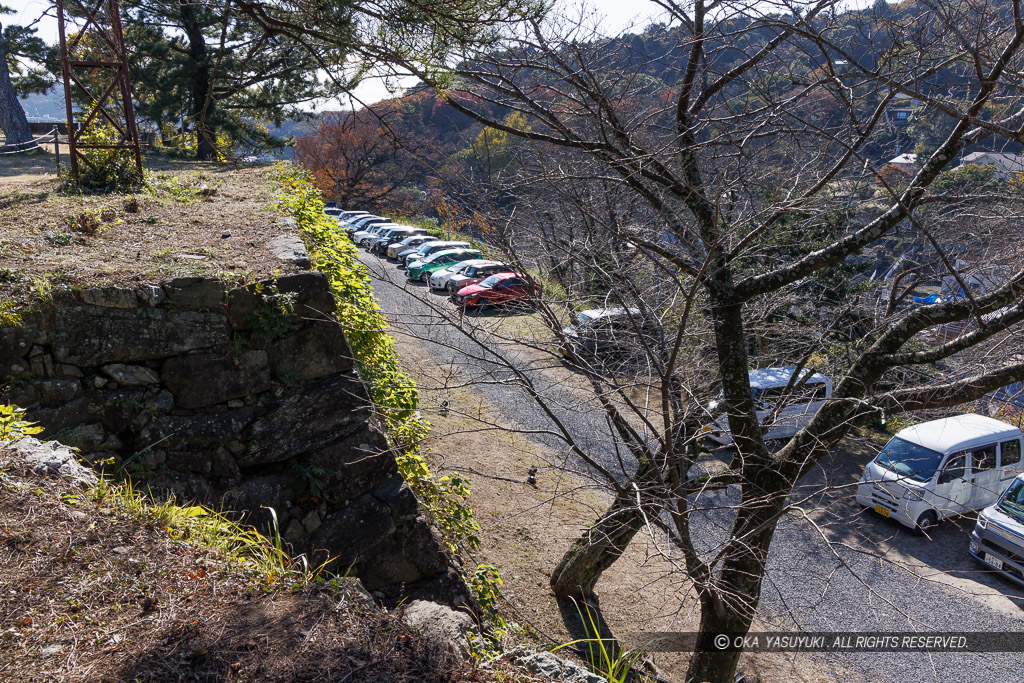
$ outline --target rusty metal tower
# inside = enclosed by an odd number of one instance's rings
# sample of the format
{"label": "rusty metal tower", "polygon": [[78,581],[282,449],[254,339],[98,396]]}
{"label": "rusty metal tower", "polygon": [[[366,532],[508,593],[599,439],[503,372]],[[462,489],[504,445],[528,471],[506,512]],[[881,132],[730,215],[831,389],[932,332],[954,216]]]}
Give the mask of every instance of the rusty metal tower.
{"label": "rusty metal tower", "polygon": [[[127,56],[124,44],[118,0],[56,0],[71,163],[72,171],[77,182],[81,163],[97,171],[118,157],[110,153],[99,166],[80,152],[88,149],[131,150],[138,175],[142,177],[141,150],[132,101]],[[100,144],[86,142],[81,138],[98,117],[105,119],[121,139]],[[85,119],[76,123],[72,97],[73,93],[82,95],[88,104]],[[68,30],[74,31],[68,41]],[[69,19],[77,23],[68,24]]]}

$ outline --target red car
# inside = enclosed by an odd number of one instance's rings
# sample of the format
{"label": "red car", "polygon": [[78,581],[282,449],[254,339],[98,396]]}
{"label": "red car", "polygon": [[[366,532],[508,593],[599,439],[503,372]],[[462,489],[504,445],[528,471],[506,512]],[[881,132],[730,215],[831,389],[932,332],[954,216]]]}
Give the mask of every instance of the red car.
{"label": "red car", "polygon": [[451,298],[456,305],[469,309],[474,308],[482,310],[490,306],[514,303],[528,303],[532,296],[540,292],[540,285],[532,281],[530,277],[521,273],[514,273],[506,272],[492,275],[479,283],[462,288]]}

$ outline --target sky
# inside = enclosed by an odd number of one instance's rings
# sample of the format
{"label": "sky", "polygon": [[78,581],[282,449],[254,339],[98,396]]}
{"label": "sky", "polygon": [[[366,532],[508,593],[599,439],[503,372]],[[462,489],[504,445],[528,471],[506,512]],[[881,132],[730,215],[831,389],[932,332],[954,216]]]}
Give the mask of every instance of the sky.
{"label": "sky", "polygon": [[[633,30],[640,31],[662,12],[657,5],[649,0],[562,0],[561,6],[576,9],[584,5],[592,9],[594,19],[600,18],[603,26],[608,33],[620,33]],[[14,14],[0,17],[0,22],[24,25],[37,19],[49,10],[50,16],[44,17],[38,25],[38,34],[47,42],[55,44],[58,40],[58,31],[53,4],[50,0],[0,0],[2,4],[14,9]],[[367,80],[355,90],[356,99],[368,104],[390,97],[389,86],[382,78],[372,78]],[[346,105],[336,101],[316,104],[318,109],[329,109]],[[397,85],[407,87],[416,83],[407,79]]]}
{"label": "sky", "polygon": [[[665,17],[663,9],[650,0],[556,0],[558,8],[569,11],[573,15],[579,12],[581,7],[585,7],[592,20],[599,21],[603,31],[608,35],[641,31],[649,24]],[[35,20],[49,9],[50,16],[44,17],[39,24],[39,35],[48,42],[57,43],[58,31],[52,0],[0,0],[1,3],[14,9],[14,14],[0,17],[0,21],[7,23],[25,24]],[[405,79],[389,83],[380,77],[366,79],[354,92],[357,102],[369,104],[394,96],[390,86],[409,87],[415,84],[415,79]],[[345,98],[313,103],[307,108],[319,110],[358,107],[358,103],[351,102]],[[866,6],[872,0],[851,0],[847,5]]]}

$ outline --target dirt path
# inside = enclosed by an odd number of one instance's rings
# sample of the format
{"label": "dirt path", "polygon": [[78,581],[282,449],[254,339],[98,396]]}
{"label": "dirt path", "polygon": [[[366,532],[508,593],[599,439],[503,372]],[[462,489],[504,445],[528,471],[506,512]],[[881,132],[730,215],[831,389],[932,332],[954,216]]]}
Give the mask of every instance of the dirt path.
{"label": "dirt path", "polygon": [[[495,365],[488,350],[505,350],[504,339],[522,335],[528,347],[510,355],[529,378],[552,396],[557,416],[569,422],[594,457],[609,466],[617,463],[603,419],[571,373],[544,353],[542,334],[531,315],[499,313],[467,322],[479,326],[478,345],[459,335],[445,315],[446,301],[404,281],[399,271],[366,254],[362,258],[379,278],[374,288],[396,330],[403,361],[423,388],[424,409],[436,426],[432,443],[436,466],[468,472],[474,487],[473,505],[485,526],[483,556],[500,567],[521,611],[555,640],[568,638],[547,583],[548,574],[578,532],[606,507],[608,499],[588,470],[548,433],[551,424],[507,373]],[[942,526],[933,542],[879,526],[880,520],[856,510],[850,487],[874,452],[869,444],[851,442],[804,479],[793,497],[794,511],[783,519],[776,533],[759,608],[760,623],[778,630],[887,632],[1024,630],[1020,590],[970,564],[963,533],[968,524]],[[658,535],[640,534],[598,585],[602,610],[613,631],[690,631],[695,627],[694,597],[685,576]],[[853,653],[824,655],[751,656],[743,666],[764,671],[771,681],[855,679],[848,671],[858,670],[870,681],[1015,681],[1014,654],[966,654]],[[690,518],[707,554],[723,541],[735,495],[727,491],[713,493],[703,502],[704,511]],[[670,680],[681,675],[683,656],[657,656],[657,663]],[[540,468],[536,492],[522,483],[531,464]],[[526,435],[497,430],[494,426],[525,428]],[[447,418],[436,412],[443,399],[449,402]]]}

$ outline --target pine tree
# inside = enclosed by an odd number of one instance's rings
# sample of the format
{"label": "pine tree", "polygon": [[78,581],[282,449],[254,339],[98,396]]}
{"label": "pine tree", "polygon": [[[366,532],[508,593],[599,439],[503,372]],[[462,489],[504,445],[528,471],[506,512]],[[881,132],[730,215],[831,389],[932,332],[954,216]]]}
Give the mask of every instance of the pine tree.
{"label": "pine tree", "polygon": [[[0,127],[5,133],[7,146],[17,145],[32,140],[26,115],[18,98],[29,94],[46,92],[55,79],[44,67],[36,66],[52,59],[53,53],[36,34],[33,26],[10,25],[5,27],[0,23]],[[0,4],[0,15],[14,12]]]}
{"label": "pine tree", "polygon": [[122,4],[123,22],[131,54],[132,81],[138,113],[160,125],[184,123],[184,131],[195,136],[197,159],[208,160],[227,152],[228,145],[267,149],[283,146],[283,141],[268,134],[267,124],[279,125],[286,119],[301,115],[299,105],[327,95],[325,80],[319,76],[321,64],[294,39],[268,32],[249,17],[232,9],[230,4],[164,0],[149,0]]}

